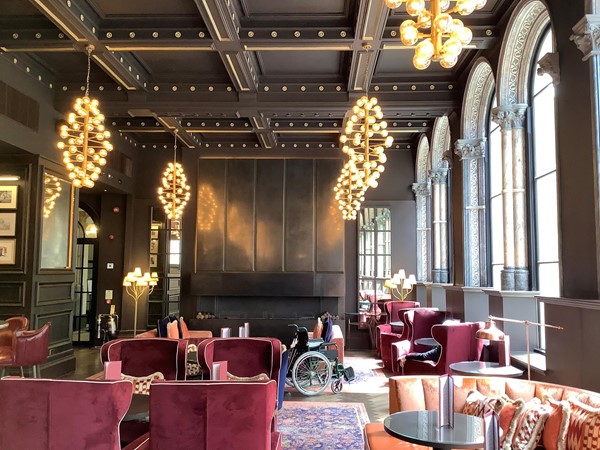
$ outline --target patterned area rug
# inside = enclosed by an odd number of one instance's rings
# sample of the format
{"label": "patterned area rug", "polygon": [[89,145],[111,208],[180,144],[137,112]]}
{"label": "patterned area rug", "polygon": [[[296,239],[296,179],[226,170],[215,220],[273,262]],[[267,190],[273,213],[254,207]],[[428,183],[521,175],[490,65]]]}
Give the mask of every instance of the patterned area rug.
{"label": "patterned area rug", "polygon": [[354,369],[355,375],[355,379],[351,382],[344,382],[343,388],[343,392],[356,393],[388,393],[388,379],[384,373],[380,365],[377,361],[371,359],[367,360],[359,358],[347,357],[344,362],[346,366],[350,366]]}
{"label": "patterned area rug", "polygon": [[364,450],[363,430],[364,426],[369,420],[365,407],[363,403],[337,402],[306,402],[284,401],[283,407],[279,412],[279,430],[282,436],[283,450],[312,450],[316,449],[331,450],[337,449],[350,450]]}

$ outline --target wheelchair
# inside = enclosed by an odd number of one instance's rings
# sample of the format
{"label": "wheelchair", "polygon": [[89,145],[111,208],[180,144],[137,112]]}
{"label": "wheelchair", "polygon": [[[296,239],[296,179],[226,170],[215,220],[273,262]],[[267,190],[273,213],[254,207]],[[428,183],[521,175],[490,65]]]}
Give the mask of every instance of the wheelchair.
{"label": "wheelchair", "polygon": [[354,370],[350,367],[344,367],[343,363],[339,362],[337,344],[332,342],[325,342],[321,339],[309,339],[306,327],[301,327],[295,324],[289,324],[297,329],[289,350],[288,368],[286,375],[286,384],[293,386],[301,393],[307,396],[317,395],[330,386],[333,393],[341,393],[343,386],[343,380],[350,381],[354,380]]}

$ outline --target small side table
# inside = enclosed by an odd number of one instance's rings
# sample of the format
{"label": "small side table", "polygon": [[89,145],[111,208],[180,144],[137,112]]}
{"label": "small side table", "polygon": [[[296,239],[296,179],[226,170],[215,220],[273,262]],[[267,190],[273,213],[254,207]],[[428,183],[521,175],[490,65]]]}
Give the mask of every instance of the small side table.
{"label": "small side table", "polygon": [[414,341],[414,344],[430,347],[435,347],[441,345],[433,338],[419,338]]}
{"label": "small side table", "polygon": [[404,324],[402,321],[396,321],[394,322],[390,322],[391,330],[391,332],[396,334],[400,334],[403,332]]}
{"label": "small side table", "polygon": [[464,361],[450,364],[449,366],[453,373],[461,375],[482,376],[513,377],[519,377],[523,375],[524,371],[511,365],[507,366],[500,365],[500,363],[476,361]]}

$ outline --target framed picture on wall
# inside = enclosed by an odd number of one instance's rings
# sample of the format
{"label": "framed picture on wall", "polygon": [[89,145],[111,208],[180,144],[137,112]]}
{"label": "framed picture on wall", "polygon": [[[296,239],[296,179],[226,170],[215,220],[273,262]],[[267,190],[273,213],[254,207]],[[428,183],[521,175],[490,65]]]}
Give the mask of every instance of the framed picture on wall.
{"label": "framed picture on wall", "polygon": [[17,206],[17,192],[18,186],[10,186],[2,185],[0,188],[0,209],[15,209]]}
{"label": "framed picture on wall", "polygon": [[8,212],[4,213],[0,213],[0,236],[15,236],[16,230],[16,212]]}
{"label": "framed picture on wall", "polygon": [[150,266],[151,268],[155,268],[158,267],[158,255],[154,254],[151,254],[150,257]]}
{"label": "framed picture on wall", "polygon": [[159,245],[159,241],[156,239],[151,239],[150,244],[150,253],[158,253]]}
{"label": "framed picture on wall", "polygon": [[15,259],[16,239],[0,239],[0,264],[15,264]]}
{"label": "framed picture on wall", "polygon": [[151,232],[151,239],[158,239],[159,235],[158,233],[158,229],[152,229]]}

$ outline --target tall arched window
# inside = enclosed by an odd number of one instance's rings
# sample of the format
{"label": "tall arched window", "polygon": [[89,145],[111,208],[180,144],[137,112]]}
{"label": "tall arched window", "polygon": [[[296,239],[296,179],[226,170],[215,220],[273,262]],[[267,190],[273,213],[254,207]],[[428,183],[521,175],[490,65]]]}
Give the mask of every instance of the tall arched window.
{"label": "tall arched window", "polygon": [[[491,239],[491,250],[490,254],[492,273],[492,286],[497,289],[501,289],[501,272],[504,266],[503,215],[502,182],[502,154],[501,131],[500,125],[492,121],[490,116],[489,125],[488,145],[489,177],[489,198],[490,220],[489,227]],[[497,106],[496,96],[494,96],[491,110]]]}
{"label": "tall arched window", "polygon": [[[533,176],[533,189],[535,201],[534,214],[536,236],[534,258],[532,262],[536,269],[537,281],[534,285],[543,296],[560,296],[560,288],[558,230],[556,152],[555,129],[555,90],[550,75],[533,73],[530,81],[531,85],[532,137],[532,161],[531,168]],[[542,37],[534,62],[537,68],[537,62],[545,55],[552,52],[552,32],[550,28]]]}

